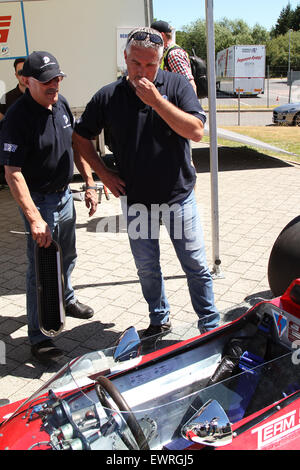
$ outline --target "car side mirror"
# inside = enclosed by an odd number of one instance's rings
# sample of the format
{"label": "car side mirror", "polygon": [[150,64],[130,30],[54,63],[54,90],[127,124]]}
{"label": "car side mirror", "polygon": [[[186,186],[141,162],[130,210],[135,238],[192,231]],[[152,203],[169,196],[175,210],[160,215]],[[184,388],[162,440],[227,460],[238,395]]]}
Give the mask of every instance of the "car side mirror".
{"label": "car side mirror", "polygon": [[197,411],[187,423],[182,426],[181,433],[184,438],[193,442],[204,445],[218,447],[227,445],[232,442],[232,428],[228,418],[225,412],[219,403],[215,400],[209,400],[201,409]]}
{"label": "car side mirror", "polygon": [[133,326],[126,329],[120,337],[116,345],[116,348],[114,354],[114,360],[117,362],[122,362],[136,357],[140,355],[141,346],[141,342],[138,334],[135,328]]}

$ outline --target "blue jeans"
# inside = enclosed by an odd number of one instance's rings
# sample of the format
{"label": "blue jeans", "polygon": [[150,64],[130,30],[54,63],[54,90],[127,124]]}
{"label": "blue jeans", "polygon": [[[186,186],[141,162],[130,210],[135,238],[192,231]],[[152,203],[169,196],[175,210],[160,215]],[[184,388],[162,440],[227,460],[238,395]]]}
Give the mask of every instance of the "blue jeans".
{"label": "blue jeans", "polygon": [[216,328],[219,322],[219,313],[215,307],[212,278],[207,264],[205,250],[203,234],[194,193],[193,191],[186,199],[170,206],[166,204],[157,205],[153,204],[148,208],[141,204],[134,204],[127,207],[126,198],[122,198],[122,208],[127,224],[127,229],[131,248],[134,258],[144,297],[148,304],[150,315],[150,323],[154,325],[162,324],[168,321],[170,313],[170,308],[167,298],[160,263],[159,230],[161,217],[173,244],[177,256],[186,275],[193,308],[198,316],[198,326],[207,328],[209,330]]}
{"label": "blue jeans", "polygon": [[[44,194],[32,192],[31,196],[42,217],[47,223],[51,231],[54,240],[58,242],[61,247],[65,290],[64,295],[66,305],[76,302],[73,288],[71,282],[71,274],[74,268],[77,256],[76,251],[76,240],[75,236],[76,220],[76,215],[71,191],[69,188],[62,192],[48,194]],[[27,308],[28,326],[28,334],[31,344],[36,344],[48,338],[39,330],[37,302],[35,259],[34,253],[36,244],[30,233],[30,225],[21,210],[24,221],[27,234],[27,253],[28,263],[26,279]]]}

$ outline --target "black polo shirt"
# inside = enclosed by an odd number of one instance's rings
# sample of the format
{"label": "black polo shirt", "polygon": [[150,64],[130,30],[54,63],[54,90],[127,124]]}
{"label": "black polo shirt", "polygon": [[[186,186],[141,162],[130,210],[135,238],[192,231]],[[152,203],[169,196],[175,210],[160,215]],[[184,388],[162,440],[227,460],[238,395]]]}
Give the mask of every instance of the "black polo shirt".
{"label": "black polo shirt", "polygon": [[47,109],[36,102],[31,96],[28,89],[23,96],[16,101],[9,109],[0,123],[0,164],[11,166],[20,167],[30,191],[45,193],[55,192],[65,186],[71,181],[73,174],[73,154],[72,145],[73,117],[66,99],[60,95],[57,103],[52,106],[52,111]]}
{"label": "black polo shirt", "polygon": [[[151,107],[143,103],[137,96],[125,77],[104,87],[96,93],[88,104],[83,114],[75,126],[75,131],[83,137],[91,139],[100,133],[103,128],[107,129],[110,136],[112,149],[120,176],[126,182],[126,192],[129,204],[135,203],[152,204],[171,203],[184,199],[193,189],[196,177],[191,161],[189,141],[175,133],[160,117]],[[155,85],[162,96],[184,111],[193,115],[205,122],[206,118],[192,87],[186,78],[180,75],[159,70],[155,81]]]}
{"label": "black polo shirt", "polygon": [[24,95],[23,94],[20,90],[19,85],[16,86],[16,87],[8,92],[1,98],[0,107],[0,113],[4,115],[7,111],[10,106],[19,98]]}

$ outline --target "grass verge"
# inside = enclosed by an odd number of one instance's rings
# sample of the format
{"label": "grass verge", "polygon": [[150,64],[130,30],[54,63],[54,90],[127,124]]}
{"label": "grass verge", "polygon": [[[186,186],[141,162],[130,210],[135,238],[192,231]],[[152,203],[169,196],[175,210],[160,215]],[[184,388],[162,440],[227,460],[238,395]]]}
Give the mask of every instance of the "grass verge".
{"label": "grass verge", "polygon": [[[282,153],[261,149],[260,152],[267,154],[265,155],[275,156],[283,160],[297,162],[295,163],[300,163],[300,127],[268,126],[222,126],[222,129],[230,130],[230,131],[245,135],[285,150],[296,155],[291,156]],[[218,144],[222,146],[233,147],[239,147],[244,144],[237,142],[222,139],[218,139]],[[209,142],[209,137],[204,137],[203,142]],[[258,149],[255,147],[247,146],[248,147]]]}

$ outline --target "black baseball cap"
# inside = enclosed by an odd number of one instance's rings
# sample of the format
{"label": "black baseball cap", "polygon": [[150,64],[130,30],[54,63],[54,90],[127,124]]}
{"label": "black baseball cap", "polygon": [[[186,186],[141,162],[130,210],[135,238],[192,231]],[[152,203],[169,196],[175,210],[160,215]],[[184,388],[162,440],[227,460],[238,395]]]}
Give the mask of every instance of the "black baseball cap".
{"label": "black baseball cap", "polygon": [[151,24],[151,28],[156,30],[162,33],[168,33],[172,32],[172,29],[170,25],[166,22],[161,20],[154,22]]}
{"label": "black baseball cap", "polygon": [[26,77],[32,77],[43,83],[47,82],[51,80],[56,77],[60,76],[64,77],[65,75],[61,70],[59,65],[55,57],[51,54],[45,51],[34,51],[29,55],[25,61],[23,66],[22,75]]}

